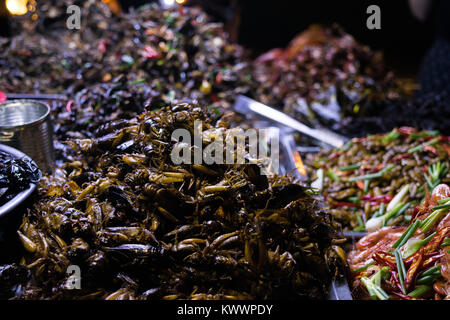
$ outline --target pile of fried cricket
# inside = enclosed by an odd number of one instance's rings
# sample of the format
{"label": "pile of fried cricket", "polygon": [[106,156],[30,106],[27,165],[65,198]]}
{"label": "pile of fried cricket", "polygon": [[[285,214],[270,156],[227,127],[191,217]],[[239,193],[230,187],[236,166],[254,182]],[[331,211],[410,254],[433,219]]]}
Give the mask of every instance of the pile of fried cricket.
{"label": "pile of fried cricket", "polygon": [[[44,299],[255,299],[286,298],[325,299],[331,282],[339,273],[345,259],[336,230],[330,217],[309,194],[309,190],[295,183],[287,176],[263,176],[257,164],[187,164],[173,165],[171,155],[175,142],[170,138],[175,129],[185,129],[194,135],[194,121],[203,121],[203,145],[211,143],[210,137],[229,132],[225,121],[216,121],[196,105],[180,104],[152,112],[147,112],[134,119],[112,122],[99,128],[95,138],[75,140],[73,146],[77,160],[65,163],[56,177],[47,177],[41,185],[42,198],[24,219],[18,233],[26,251],[21,263],[4,266],[0,270],[0,282],[17,299]],[[67,290],[68,275],[65,270],[71,265],[79,266],[82,273],[81,290]]]}

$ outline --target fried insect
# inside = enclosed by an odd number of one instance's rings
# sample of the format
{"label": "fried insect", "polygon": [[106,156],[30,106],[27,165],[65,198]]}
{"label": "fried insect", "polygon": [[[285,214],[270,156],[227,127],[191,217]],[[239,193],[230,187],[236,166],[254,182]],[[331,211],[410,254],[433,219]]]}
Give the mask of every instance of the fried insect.
{"label": "fried insect", "polygon": [[[19,232],[20,237],[27,251],[24,256],[23,264],[32,275],[22,284],[25,290],[15,298],[143,299],[208,299],[325,298],[331,280],[340,274],[344,262],[339,256],[337,231],[330,216],[318,207],[306,188],[294,183],[290,177],[262,176],[259,166],[243,164],[227,165],[215,164],[209,165],[173,164],[170,155],[175,142],[171,140],[171,131],[182,127],[193,133],[195,120],[203,120],[203,126],[210,129],[215,127],[215,121],[197,105],[179,104],[156,112],[146,112],[134,120],[127,121],[114,131],[104,133],[116,137],[123,133],[123,141],[132,141],[126,151],[113,139],[91,139],[87,148],[78,141],[74,142],[78,164],[65,163],[58,177],[45,177],[40,189],[41,200],[24,220]],[[64,290],[64,284],[67,280],[66,267],[77,264],[81,269],[83,282],[81,290]],[[99,151],[99,141],[106,144],[104,151]],[[140,161],[130,161],[129,154]],[[181,113],[184,117],[182,122],[177,121]],[[205,147],[211,140],[204,140]],[[261,176],[256,180],[254,174]]]}
{"label": "fried insect", "polygon": [[0,206],[12,199],[19,193],[29,187],[30,183],[36,183],[40,178],[39,168],[32,162],[26,159],[18,159],[6,152],[0,151]]}

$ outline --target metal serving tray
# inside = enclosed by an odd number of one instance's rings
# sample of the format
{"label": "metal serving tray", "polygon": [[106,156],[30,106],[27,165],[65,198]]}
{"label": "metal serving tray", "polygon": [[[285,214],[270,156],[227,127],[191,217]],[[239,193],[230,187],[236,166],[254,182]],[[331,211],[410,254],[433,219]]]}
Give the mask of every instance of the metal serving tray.
{"label": "metal serving tray", "polygon": [[[294,154],[299,151],[295,147],[294,140],[290,134],[283,133],[282,130],[280,140],[280,151],[282,158],[280,165],[285,172],[291,172],[295,175],[297,179],[301,181],[305,181],[307,175],[303,175],[298,168],[298,164],[296,162]],[[342,279],[337,279],[332,281],[330,285],[329,291],[328,300],[352,300],[351,292],[345,275]],[[350,235],[344,234],[344,236],[348,237]],[[350,237],[355,237],[352,234]]]}
{"label": "metal serving tray", "polygon": [[[0,206],[0,218],[4,216],[16,208],[28,198],[33,192],[36,188],[36,184],[30,183],[29,187],[25,190],[16,195],[15,197],[6,203]],[[22,152],[14,148],[1,144],[0,145],[0,151],[2,151],[10,154],[15,158],[31,160],[32,159]],[[41,174],[40,170],[39,172],[40,176]]]}
{"label": "metal serving tray", "polygon": [[[244,114],[248,120],[253,122],[254,126],[258,128],[265,127],[269,127],[275,125],[280,128],[280,174],[292,173],[296,179],[303,182],[307,181],[306,171],[302,170],[303,164],[301,156],[308,153],[314,153],[318,152],[324,147],[328,147],[336,142],[340,144],[348,139],[328,131],[308,128],[302,124],[300,126],[296,120],[293,121],[286,115],[262,104],[246,97],[240,96],[237,101],[234,107],[235,111]],[[351,293],[346,276],[342,278],[334,280],[330,284],[328,300],[352,300]],[[293,136],[294,131],[303,131],[306,135],[311,137],[318,134],[320,142],[315,146],[309,146],[301,147],[296,145]],[[344,233],[343,236],[353,239],[358,239],[364,234],[360,233]],[[264,112],[256,112],[255,109],[261,108]],[[294,124],[289,125],[288,120]],[[275,112],[275,119],[272,117]]]}
{"label": "metal serving tray", "polygon": [[[234,107],[235,111],[244,115],[250,121],[257,121],[261,122],[260,119],[264,119],[266,126],[277,125],[280,129],[281,133],[280,141],[281,151],[281,161],[283,169],[283,173],[291,173],[300,181],[305,182],[308,180],[305,172],[299,168],[299,162],[301,162],[301,167],[303,167],[302,157],[306,154],[319,152],[322,148],[338,147],[349,140],[347,137],[339,135],[329,130],[322,128],[310,128],[281,111],[272,108],[245,96],[241,95],[237,97]],[[316,142],[312,145],[308,146],[297,146],[293,138],[294,132],[299,132],[304,136]],[[359,232],[344,232],[343,236],[354,241],[361,238],[367,233]]]}

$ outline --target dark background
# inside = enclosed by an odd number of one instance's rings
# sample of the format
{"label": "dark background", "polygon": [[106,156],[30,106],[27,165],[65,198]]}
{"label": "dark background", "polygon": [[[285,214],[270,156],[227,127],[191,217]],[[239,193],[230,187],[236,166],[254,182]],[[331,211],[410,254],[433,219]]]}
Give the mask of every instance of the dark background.
{"label": "dark background", "polygon": [[[287,0],[191,0],[187,4],[199,4],[218,21],[226,22],[233,39],[249,49],[254,57],[274,47],[285,47],[293,37],[313,24],[331,25],[336,22],[360,42],[383,52],[389,68],[394,69],[399,76],[405,76],[414,77],[418,70],[423,57],[426,51],[431,45],[434,39],[434,28],[431,17],[425,23],[421,23],[412,16],[407,0],[347,0],[343,1],[329,0],[315,0],[309,1]],[[381,30],[369,30],[366,26],[366,21],[369,16],[366,12],[368,5],[377,4],[381,10]]]}
{"label": "dark background", "polygon": [[[238,42],[248,49],[252,57],[256,56],[275,47],[285,47],[293,37],[312,24],[330,25],[337,22],[360,42],[383,52],[389,68],[394,69],[399,76],[405,76],[414,77],[418,71],[422,58],[434,39],[434,28],[430,18],[425,24],[418,21],[411,14],[407,0],[348,0],[342,1],[330,0],[202,0],[187,0],[185,5],[200,5],[217,21],[225,22],[232,39]],[[370,4],[380,5],[381,11],[381,30],[369,30],[366,26],[367,15],[366,10]],[[148,0],[121,0],[122,8],[126,10],[130,7],[152,2]],[[5,19],[0,19],[0,33],[6,30]],[[0,11],[5,15],[4,0],[0,0]]]}
{"label": "dark background", "polygon": [[[238,41],[247,47],[252,49],[255,55],[276,47],[285,47],[294,36],[312,24],[317,23],[327,25],[338,23],[360,42],[368,45],[372,48],[383,52],[389,66],[394,69],[401,75],[410,76],[416,74],[423,56],[434,40],[433,25],[430,21],[423,23],[416,20],[411,14],[407,0],[373,0],[369,1],[361,0],[331,1],[327,0],[297,1],[280,0],[272,1],[267,0],[257,1],[244,0],[240,1],[242,6],[240,30]],[[369,30],[366,26],[366,21],[369,15],[365,11],[370,4],[379,4],[381,11],[381,30]]]}

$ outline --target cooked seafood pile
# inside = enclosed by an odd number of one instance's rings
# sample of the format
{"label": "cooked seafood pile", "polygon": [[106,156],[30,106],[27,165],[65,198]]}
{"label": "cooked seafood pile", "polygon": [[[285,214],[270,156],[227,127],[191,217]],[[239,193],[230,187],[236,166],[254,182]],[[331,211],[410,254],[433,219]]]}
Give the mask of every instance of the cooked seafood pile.
{"label": "cooked seafood pile", "polygon": [[256,90],[251,91],[256,99],[283,110],[294,117],[312,126],[323,125],[349,137],[358,137],[385,132],[401,126],[410,126],[425,130],[439,130],[444,134],[449,134],[450,108],[448,93],[412,95],[417,86],[411,80],[397,78],[385,65],[381,54],[359,43],[350,35],[346,33],[338,26],[327,28],[314,25],[293,39],[286,49],[274,49],[259,57],[253,66],[254,78],[258,83]]}
{"label": "cooked seafood pile", "polygon": [[408,95],[407,86],[401,85],[390,72],[386,72],[381,55],[360,44],[350,35],[345,33],[340,27],[324,28],[320,26],[314,25],[293,39],[286,49],[274,49],[259,57],[254,65],[256,78],[259,84],[256,95],[262,102],[277,107],[311,125],[339,125],[345,116],[358,117],[364,115],[375,105],[386,99],[395,99]]}
{"label": "cooked seafood pile", "polygon": [[448,137],[440,135],[437,131],[419,131],[407,127],[403,127],[382,135],[373,135],[362,138],[354,138],[342,148],[338,150],[324,151],[314,155],[310,154],[306,157],[305,162],[308,166],[309,174],[312,178],[312,186],[322,191],[323,195],[334,218],[341,223],[345,231],[372,231],[387,225],[401,225],[409,222],[413,213],[414,207],[418,205],[424,197],[427,190],[432,190],[440,183],[450,183],[449,167],[450,146]]}
{"label": "cooked seafood pile", "polygon": [[37,167],[33,162],[26,159],[17,159],[10,154],[2,151],[0,151],[0,206],[4,204],[13,198],[19,193],[29,187],[30,183],[35,183],[39,181],[40,177],[39,169]]}
{"label": "cooked seafood pile", "polygon": [[[343,240],[338,237],[330,216],[318,207],[306,188],[294,183],[289,176],[262,176],[257,165],[211,165],[191,164],[173,165],[170,155],[175,143],[171,138],[173,130],[183,128],[194,134],[194,119],[203,121],[203,144],[211,143],[209,136],[228,131],[225,120],[215,121],[199,107],[187,104],[179,104],[153,112],[147,112],[134,119],[117,121],[101,126],[97,131],[98,138],[74,140],[73,146],[77,151],[77,161],[65,163],[58,177],[46,177],[40,191],[43,197],[25,218],[18,233],[27,252],[21,263],[5,266],[0,271],[0,284],[17,298],[142,299],[238,299],[297,298],[322,299],[326,297],[330,281],[339,274],[339,269],[345,262],[345,255],[338,245]],[[68,280],[66,272],[69,265],[79,265],[82,279],[81,290],[66,290],[65,286]]]}
{"label": "cooked seafood pile", "polygon": [[386,132],[405,125],[423,130],[438,130],[445,135],[450,135],[450,95],[444,93],[438,94],[434,93],[418,95],[412,98],[391,99],[379,102],[375,101],[366,108],[366,115],[345,117],[339,125],[334,128],[345,136],[352,137],[361,137],[370,134]]}
{"label": "cooked seafood pile", "polygon": [[358,242],[355,250],[349,253],[348,260],[354,272],[353,286],[355,295],[361,298],[368,298],[384,300],[391,299],[401,299],[412,300],[421,299],[450,300],[450,188],[444,184],[440,184],[434,189],[431,195],[428,193],[423,203],[414,211],[414,215],[408,227],[388,227],[369,234]]}

